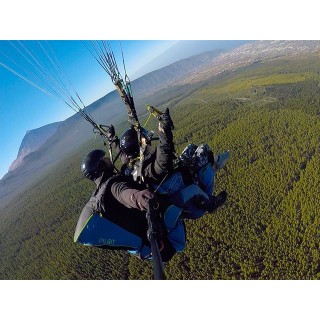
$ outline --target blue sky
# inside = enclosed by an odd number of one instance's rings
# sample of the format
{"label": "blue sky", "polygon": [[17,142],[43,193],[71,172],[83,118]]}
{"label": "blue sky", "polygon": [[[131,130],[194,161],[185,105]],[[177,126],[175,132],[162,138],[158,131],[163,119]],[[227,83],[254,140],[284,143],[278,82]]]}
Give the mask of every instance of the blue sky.
{"label": "blue sky", "polygon": [[[0,148],[1,152],[0,161],[0,180],[7,171],[10,165],[16,157],[22,140],[27,130],[34,129],[50,123],[63,120],[73,115],[74,111],[53,95],[49,96],[37,88],[2,66],[0,66]],[[94,59],[81,41],[71,41],[63,40],[48,42],[84,103],[88,105],[114,89],[112,82],[107,74]],[[129,77],[145,64],[174,44],[176,42],[160,40],[154,41],[131,40],[129,41],[121,41],[121,45],[124,53],[126,68]],[[12,68],[15,72],[22,73],[24,63],[23,58],[19,59],[19,55],[10,54],[12,50],[16,50],[17,42],[0,41],[0,62]],[[122,61],[119,41],[111,41],[111,45],[118,61],[120,72],[122,72]],[[26,46],[38,46],[38,42],[27,41]],[[30,80],[34,79],[29,71],[25,77]],[[39,81],[32,81],[39,86]]]}

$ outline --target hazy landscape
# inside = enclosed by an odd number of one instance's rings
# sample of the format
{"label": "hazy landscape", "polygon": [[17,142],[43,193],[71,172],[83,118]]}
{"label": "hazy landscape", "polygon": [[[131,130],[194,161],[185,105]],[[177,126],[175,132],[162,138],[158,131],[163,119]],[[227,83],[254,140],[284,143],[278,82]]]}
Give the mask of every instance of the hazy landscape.
{"label": "hazy landscape", "polygon": [[[229,149],[232,157],[226,167],[217,174],[215,193],[227,189],[228,197],[226,205],[196,221],[187,221],[187,249],[177,255],[164,267],[168,279],[320,279],[320,256],[319,245],[320,215],[320,41],[256,41],[223,50],[212,50],[181,60],[134,80],[132,85],[138,113],[145,120],[147,116],[145,104],[149,103],[163,109],[169,106],[175,125],[174,137],[177,153],[181,152],[187,143],[208,143],[216,153]],[[73,243],[73,233],[80,212],[95,186],[80,174],[80,161],[93,148],[102,148],[102,142],[94,137],[91,127],[77,114],[56,126],[36,151],[32,151],[0,181],[0,279],[152,279],[152,266],[124,252],[116,252],[84,247]],[[103,124],[114,124],[119,135],[127,128],[125,108],[115,90],[89,106],[88,111]],[[146,128],[155,130],[155,120],[150,120]]]}

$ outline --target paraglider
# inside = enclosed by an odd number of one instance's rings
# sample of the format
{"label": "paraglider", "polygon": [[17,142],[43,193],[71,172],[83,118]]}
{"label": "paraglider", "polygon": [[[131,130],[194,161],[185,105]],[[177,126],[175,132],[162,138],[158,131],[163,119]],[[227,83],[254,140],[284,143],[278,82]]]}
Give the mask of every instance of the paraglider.
{"label": "paraglider", "polygon": [[[186,241],[184,219],[196,219],[200,217],[207,211],[213,211],[222,205],[226,200],[227,195],[225,191],[221,192],[218,196],[212,196],[214,185],[214,176],[217,170],[223,167],[230,156],[229,151],[219,155],[214,155],[207,144],[196,146],[191,143],[178,158],[175,154],[172,131],[174,126],[168,109],[163,113],[149,104],[147,108],[159,121],[159,142],[155,152],[151,153],[150,149],[151,141],[149,133],[140,125],[134,105],[130,83],[127,76],[125,82],[121,77],[115,62],[114,57],[109,47],[103,44],[96,46],[101,50],[95,60],[103,61],[104,67],[116,86],[124,103],[127,107],[130,128],[121,135],[120,139],[116,136],[114,126],[110,125],[107,135],[110,147],[117,152],[116,158],[120,157],[122,164],[120,171],[123,177],[129,178],[131,182],[138,182],[137,186],[146,188],[155,194],[152,198],[146,199],[147,203],[155,204],[160,209],[157,215],[158,223],[166,232],[166,237],[156,237],[156,246],[147,256],[141,253],[146,249],[142,246],[129,251],[139,255],[141,259],[157,257],[153,271],[161,269],[163,258],[166,262],[168,258],[166,254],[168,246],[163,246],[158,250],[157,243],[165,238],[174,249],[173,254],[184,249]],[[107,53],[102,51],[108,47]],[[152,243],[148,250],[151,251]]]}
{"label": "paraglider", "polygon": [[[149,132],[140,124],[135,107],[130,81],[125,69],[123,53],[122,55],[125,77],[121,76],[109,42],[101,41],[82,42],[100,65],[109,75],[127,109],[129,128],[118,138],[112,125],[98,125],[86,110],[85,105],[67,76],[50,46],[47,42],[36,44],[43,54],[41,58],[37,56],[22,42],[10,43],[19,58],[17,66],[21,67],[22,72],[15,71],[4,63],[0,63],[5,68],[25,80],[45,93],[54,95],[79,114],[93,126],[93,130],[101,136],[105,145],[109,147],[109,158],[103,150],[93,150],[84,158],[81,169],[85,176],[95,182],[96,190],[82,211],[77,224],[74,239],[78,243],[101,248],[127,250],[143,259],[153,260],[154,266],[154,277],[159,280],[164,278],[162,262],[170,260],[176,252],[184,250],[186,243],[186,236],[184,219],[199,219],[206,211],[214,211],[226,201],[227,195],[224,190],[217,196],[213,196],[215,173],[224,166],[230,155],[229,151],[215,156],[207,144],[197,146],[193,144],[188,145],[179,157],[175,153],[172,132],[174,128],[169,109],[163,112],[150,105],[146,106],[149,112],[158,119],[158,138],[153,138],[154,132]],[[114,164],[119,157],[123,166],[118,170]],[[151,145],[153,140],[159,140],[157,147],[153,151]]]}

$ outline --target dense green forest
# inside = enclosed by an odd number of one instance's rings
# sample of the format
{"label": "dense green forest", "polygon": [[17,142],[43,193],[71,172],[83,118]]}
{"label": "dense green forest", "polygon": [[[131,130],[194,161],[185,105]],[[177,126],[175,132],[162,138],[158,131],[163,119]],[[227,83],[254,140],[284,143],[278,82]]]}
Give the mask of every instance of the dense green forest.
{"label": "dense green forest", "polygon": [[[178,86],[170,88],[170,101],[159,108],[169,106],[176,128],[174,134],[177,153],[181,151],[187,143],[208,143],[216,153],[230,149],[231,157],[226,167],[218,172],[215,182],[215,193],[226,189],[228,193],[228,199],[225,205],[212,214],[208,214],[195,221],[186,221],[187,231],[187,246],[184,252],[176,254],[172,260],[165,265],[167,279],[320,279],[320,192],[320,59],[318,55],[307,57],[301,56],[263,61],[233,72],[222,73],[185,97]],[[152,265],[124,252],[116,252],[86,247],[73,243],[73,234],[80,212],[95,187],[80,174],[80,163],[85,154],[94,147],[102,147],[100,140],[92,140],[44,176],[0,213],[0,279],[152,279]],[[123,122],[117,128],[120,135],[126,126]],[[150,120],[147,127],[154,130],[155,120]],[[176,90],[180,98],[174,99],[172,92]]]}

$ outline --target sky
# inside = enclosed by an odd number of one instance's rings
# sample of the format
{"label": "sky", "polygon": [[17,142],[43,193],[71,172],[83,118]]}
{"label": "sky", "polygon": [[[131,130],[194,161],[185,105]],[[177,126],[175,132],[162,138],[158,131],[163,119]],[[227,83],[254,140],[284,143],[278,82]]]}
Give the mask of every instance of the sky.
{"label": "sky", "polygon": [[[42,47],[48,44],[61,64],[63,69],[86,106],[115,89],[108,74],[101,67],[91,54],[82,41],[77,40],[47,41],[19,41],[2,40],[0,44],[0,66],[0,148],[1,152],[0,159],[0,180],[7,171],[10,165],[17,156],[21,142],[27,131],[58,121],[62,121],[76,113],[55,96],[46,94],[42,91],[17,75],[16,73],[23,74],[25,78],[34,84],[42,88],[40,80],[35,79],[31,71],[38,67],[34,61],[27,70],[25,66],[31,59],[27,50],[33,49],[40,61],[43,54],[43,62],[48,61],[48,57],[44,55]],[[123,75],[121,47],[124,55],[126,69],[129,77],[146,64],[175,43],[175,41],[156,40],[152,41],[133,40],[125,41],[111,41],[110,43],[116,57],[120,71]],[[43,73],[45,80],[50,79],[47,74]],[[2,65],[7,66],[15,72],[9,70]],[[53,54],[49,55],[53,60]],[[19,54],[22,50],[23,56]]]}

